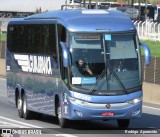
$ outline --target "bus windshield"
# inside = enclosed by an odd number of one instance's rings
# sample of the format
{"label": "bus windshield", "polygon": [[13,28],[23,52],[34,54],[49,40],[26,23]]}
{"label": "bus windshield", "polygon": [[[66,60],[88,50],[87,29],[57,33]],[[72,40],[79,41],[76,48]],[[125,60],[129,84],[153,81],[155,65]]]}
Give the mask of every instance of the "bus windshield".
{"label": "bus windshield", "polygon": [[70,33],[69,38],[69,48],[71,56],[71,60],[70,77],[71,85],[77,88],[86,90],[86,92],[101,94],[104,93],[112,95],[122,94],[137,91],[133,89],[141,86],[141,66],[139,62],[139,47],[137,38],[135,34],[131,33],[115,34],[87,33]]}

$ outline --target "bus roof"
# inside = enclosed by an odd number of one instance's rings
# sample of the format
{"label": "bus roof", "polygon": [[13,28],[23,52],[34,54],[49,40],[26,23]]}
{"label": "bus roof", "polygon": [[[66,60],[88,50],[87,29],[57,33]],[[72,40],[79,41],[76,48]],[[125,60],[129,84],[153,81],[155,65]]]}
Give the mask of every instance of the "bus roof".
{"label": "bus roof", "polygon": [[127,31],[131,31],[136,29],[130,18],[123,13],[119,11],[107,10],[58,10],[56,11],[51,11],[39,14],[32,15],[22,19],[14,19],[9,23],[11,24],[17,22],[21,24],[22,23],[31,21],[42,20],[48,21],[49,20],[57,20],[57,22],[65,26],[67,30],[74,32],[98,32],[96,31],[103,32],[112,32]]}

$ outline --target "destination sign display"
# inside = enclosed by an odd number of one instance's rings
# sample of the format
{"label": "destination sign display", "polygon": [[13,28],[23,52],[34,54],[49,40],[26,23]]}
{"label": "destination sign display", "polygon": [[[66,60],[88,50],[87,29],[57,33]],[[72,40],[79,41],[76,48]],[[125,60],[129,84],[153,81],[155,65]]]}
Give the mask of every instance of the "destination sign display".
{"label": "destination sign display", "polygon": [[100,39],[100,35],[77,35],[76,34],[75,39]]}

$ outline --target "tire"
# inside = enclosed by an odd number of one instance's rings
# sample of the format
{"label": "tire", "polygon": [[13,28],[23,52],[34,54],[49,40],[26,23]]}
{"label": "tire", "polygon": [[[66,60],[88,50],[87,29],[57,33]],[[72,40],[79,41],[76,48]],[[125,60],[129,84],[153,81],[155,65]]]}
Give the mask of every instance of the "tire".
{"label": "tire", "polygon": [[31,111],[27,110],[27,102],[26,97],[27,96],[23,95],[23,104],[22,102],[23,108],[22,106],[23,112],[23,118],[26,119],[31,119],[32,118],[32,114]]}
{"label": "tire", "polygon": [[128,128],[129,126],[130,120],[128,119],[121,119],[117,120],[117,121],[119,128],[124,129]]}
{"label": "tire", "polygon": [[21,99],[19,95],[17,99],[17,104],[18,114],[20,118],[23,118],[23,104],[22,97]]}
{"label": "tire", "polygon": [[57,110],[56,109],[57,113],[58,121],[61,128],[67,128],[68,126],[68,121],[70,121],[62,117],[62,113],[60,104],[59,102],[56,108]]}

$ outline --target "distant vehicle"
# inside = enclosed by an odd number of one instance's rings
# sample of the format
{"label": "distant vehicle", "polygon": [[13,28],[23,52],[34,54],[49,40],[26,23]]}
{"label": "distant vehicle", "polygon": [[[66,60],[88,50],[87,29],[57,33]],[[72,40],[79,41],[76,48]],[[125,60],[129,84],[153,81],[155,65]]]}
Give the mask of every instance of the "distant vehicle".
{"label": "distant vehicle", "polygon": [[[114,10],[115,8],[115,11],[117,7],[121,7],[126,5],[125,4],[116,2],[97,2],[97,8],[100,9],[109,9],[109,8]],[[96,9],[96,2],[91,2],[91,9]],[[89,8],[89,2],[86,2],[86,8],[90,9]]]}
{"label": "distant vehicle", "polygon": [[[132,19],[137,19],[139,15],[139,12],[136,8],[132,7],[131,6],[124,3],[114,2],[99,2],[97,3],[98,5],[98,9],[105,9],[109,10],[107,9],[114,10],[118,10],[123,12],[129,17]],[[91,5],[91,9],[95,9],[96,7],[96,2],[92,2]],[[89,4],[88,2],[86,7],[89,8]]]}
{"label": "distant vehicle", "polygon": [[138,9],[137,9],[133,7],[128,7],[125,11],[124,13],[132,19],[137,19],[139,15],[139,13]]}
{"label": "distant vehicle", "polygon": [[[36,13],[44,12],[50,10],[57,10],[61,9],[61,5],[64,5],[66,0],[24,0],[26,1],[20,0],[1,0],[0,3],[0,18],[8,18],[17,17],[15,18],[20,17],[25,17],[30,15]],[[69,0],[66,1],[69,3]]]}
{"label": "distant vehicle", "polygon": [[[157,17],[156,13],[157,7],[155,5],[151,4],[147,4],[147,10],[148,14],[147,12],[147,18],[151,19],[155,21],[157,20],[157,19],[156,15]],[[135,3],[134,6],[138,11],[140,7],[140,12],[139,15],[140,17],[138,18],[142,21],[146,20],[145,19],[145,3],[140,3],[140,6],[139,8],[139,3]]]}
{"label": "distant vehicle", "polygon": [[99,5],[107,5],[112,8],[118,7],[122,7],[126,5],[127,4],[120,2],[122,3],[118,2],[99,2]]}
{"label": "distant vehicle", "polygon": [[20,117],[27,119],[32,117],[33,112],[38,112],[58,117],[59,123],[61,127],[68,127],[68,120],[117,120],[119,128],[128,128],[131,119],[140,118],[142,111],[142,100],[143,96],[142,85],[141,47],[143,47],[145,51],[145,64],[150,65],[150,50],[146,45],[140,43],[136,29],[130,18],[125,15],[121,12],[112,10],[60,10],[35,15],[24,18],[17,19],[13,19],[8,23],[6,57],[6,65],[7,93],[8,99],[12,104],[16,106]]}
{"label": "distant vehicle", "polygon": [[[1,9],[0,14],[0,18],[13,18],[26,17],[35,13],[36,13],[36,11],[34,12],[27,12],[13,11],[2,11]],[[38,10],[37,14],[39,12]]]}

